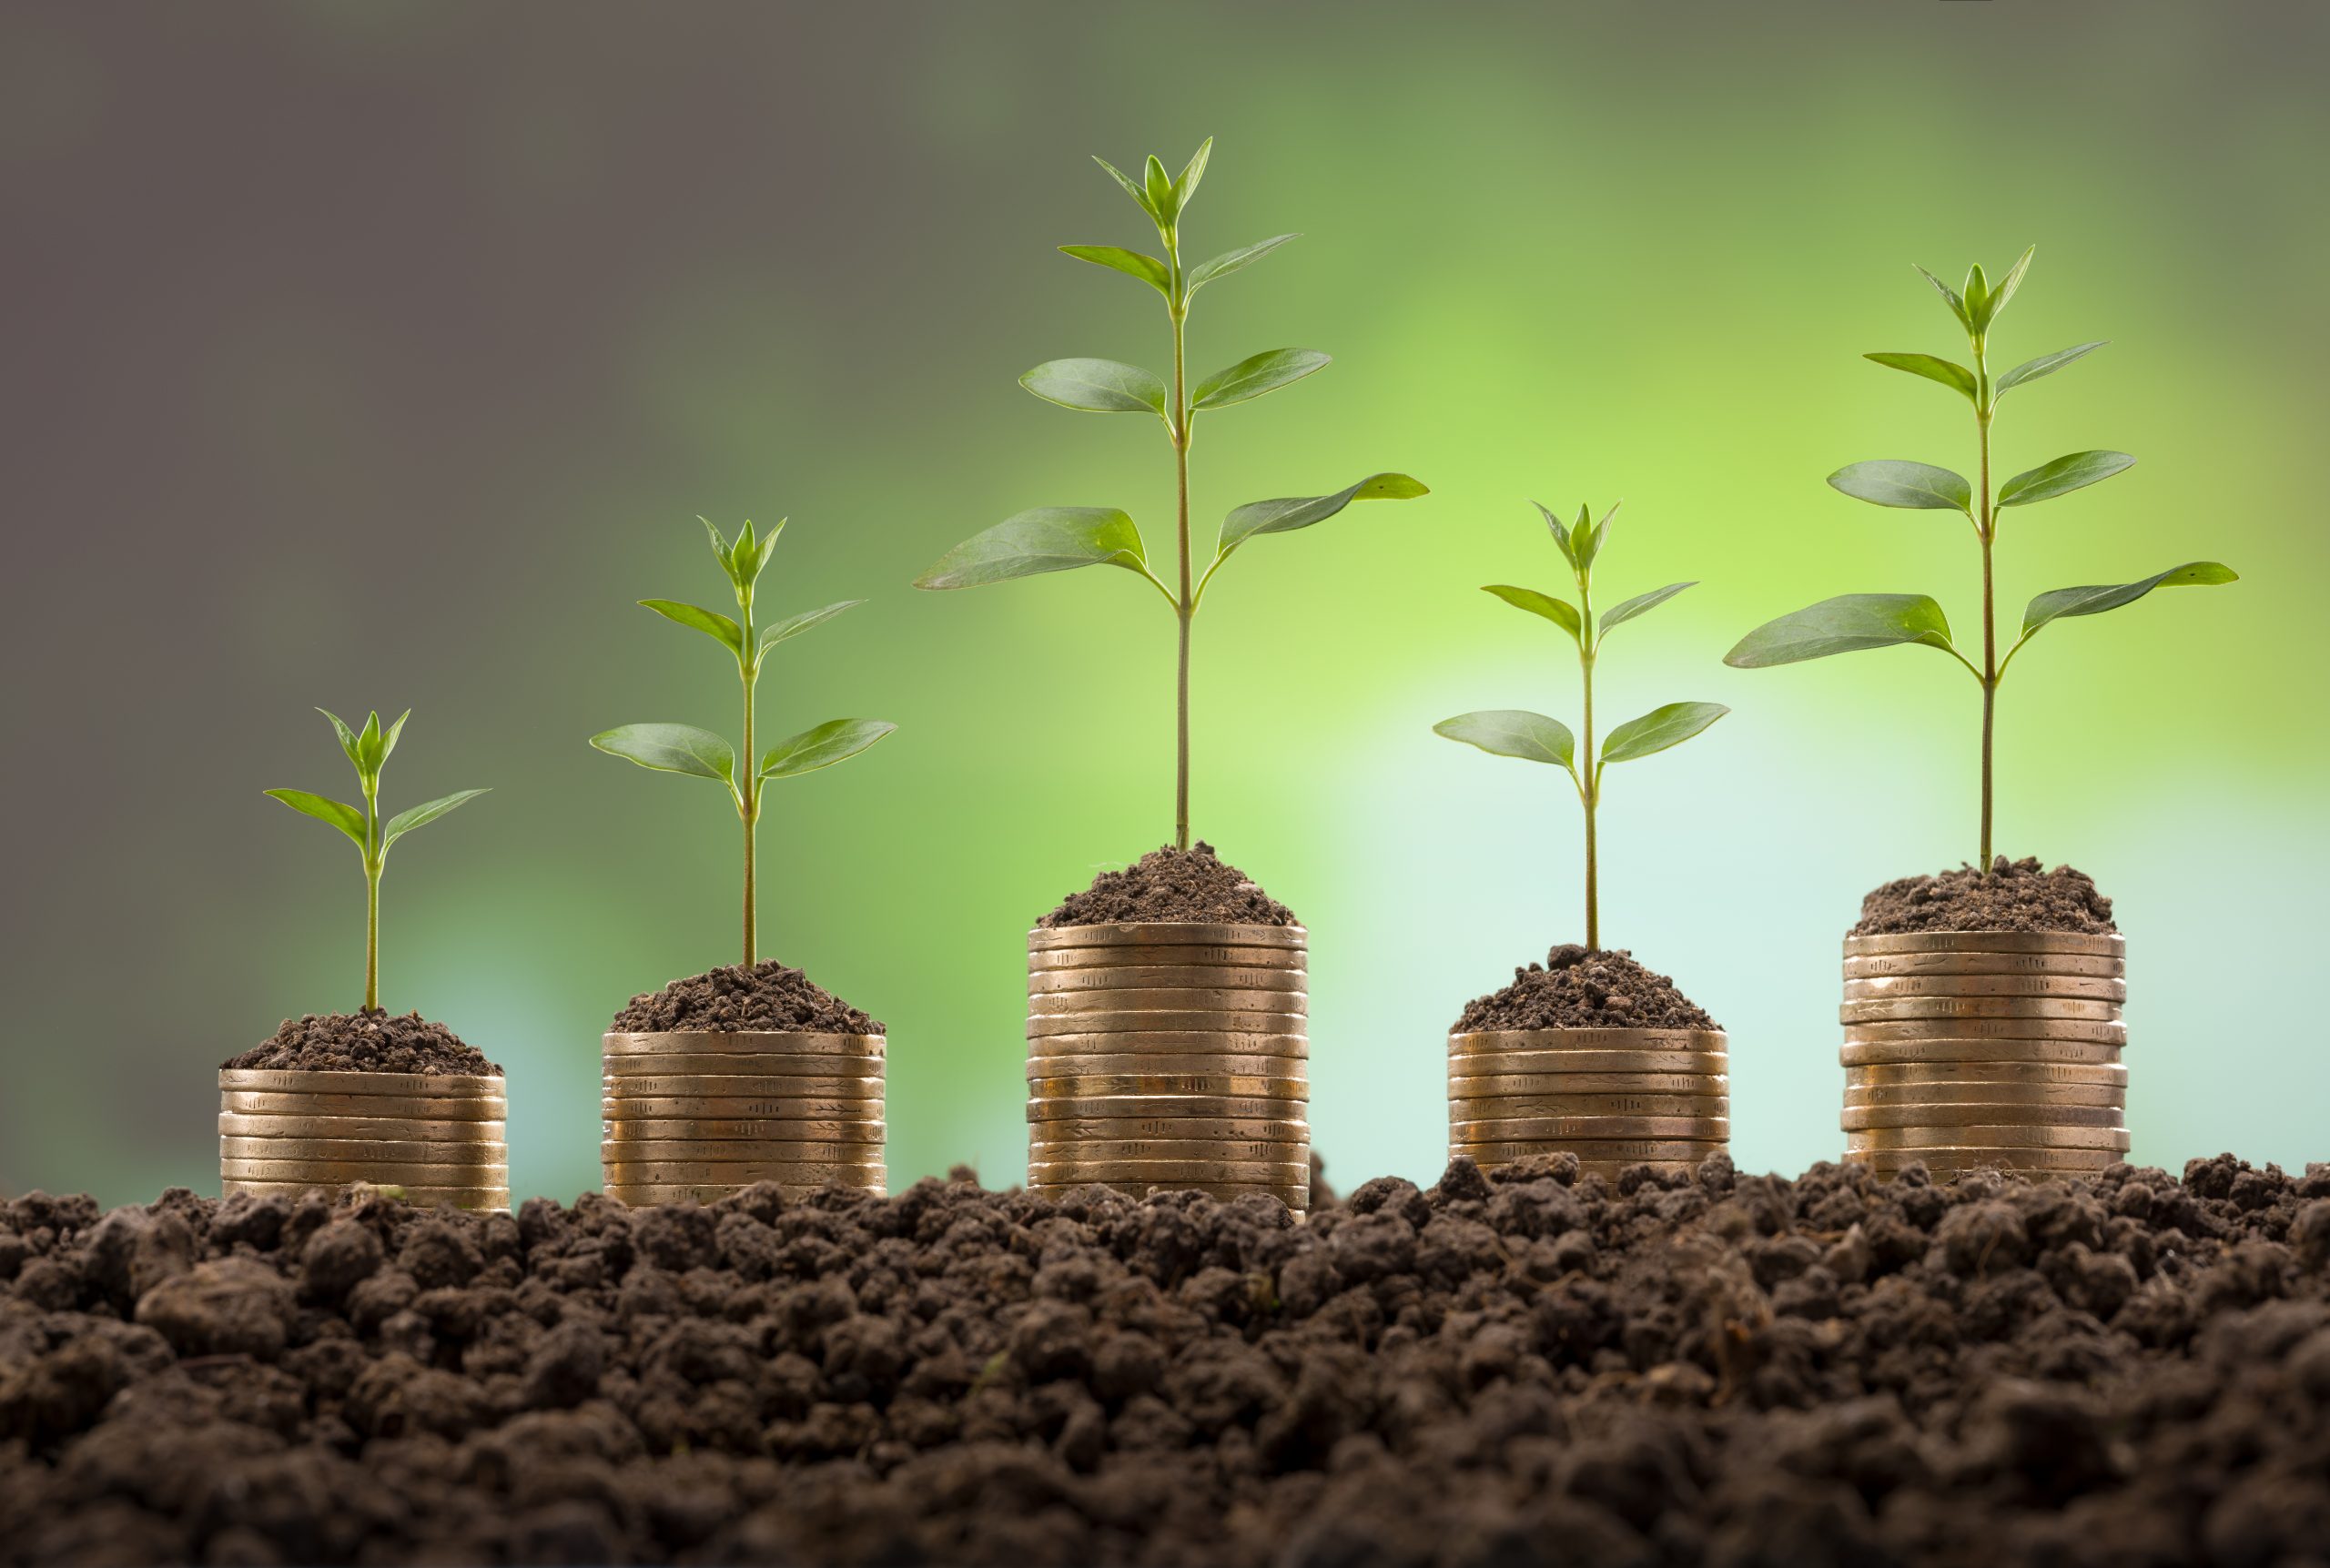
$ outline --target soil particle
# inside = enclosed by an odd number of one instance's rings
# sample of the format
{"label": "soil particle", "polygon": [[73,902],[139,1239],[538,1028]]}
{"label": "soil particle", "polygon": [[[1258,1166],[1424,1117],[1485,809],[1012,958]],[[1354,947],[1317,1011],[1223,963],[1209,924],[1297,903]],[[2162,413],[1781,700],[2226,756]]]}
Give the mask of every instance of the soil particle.
{"label": "soil particle", "polygon": [[2090,877],[2068,865],[2045,872],[2035,856],[2011,862],[2001,855],[1987,877],[1970,865],[1934,875],[1919,875],[1890,882],[1866,895],[1859,921],[1849,934],[1855,936],[1937,931],[2054,931],[2102,935],[2115,932],[2111,900],[2101,894]]}
{"label": "soil particle", "polygon": [[805,1562],[1453,1568],[1545,1560],[1595,1565],[2317,1562],[2330,1507],[2330,1165],[2295,1179],[2223,1156],[2168,1173],[2122,1166],[2088,1183],[1970,1177],[1950,1186],[1821,1164],[1799,1179],[1741,1177],[1719,1156],[1691,1176],[1581,1177],[1567,1156],[1485,1172],[1459,1158],[1433,1189],[1378,1178],[1299,1225],[1268,1201],[985,1192],[962,1171],[890,1198],[746,1189],[710,1207],[633,1210],[597,1195],[491,1216],[422,1213],[358,1193],[208,1201],[182,1191],[106,1216],[86,1197],[0,1203],[0,1553],[9,1563]]}
{"label": "soil particle", "polygon": [[791,1031],[813,1033],[885,1034],[884,1025],[811,982],[802,971],[765,958],[751,966],[728,966],[672,982],[658,992],[637,996],[613,1018],[613,1032],[646,1033],[678,1031]]}
{"label": "soil particle", "polygon": [[1625,950],[1593,950],[1573,943],[1553,947],[1545,964],[1517,968],[1511,985],[1469,1002],[1454,1027],[1454,1032],[1570,1027],[1627,1027],[1715,1030],[1721,1027],[1677,988],[1671,978],[1647,969]]}
{"label": "soil particle", "polygon": [[1272,899],[1241,870],[1221,860],[1210,844],[1200,841],[1187,851],[1168,845],[1149,853],[1125,870],[1101,873],[1086,891],[1074,894],[1037,923],[1043,928],[1131,922],[1179,922],[1290,926],[1297,923],[1292,911]]}
{"label": "soil particle", "polygon": [[375,1009],[353,1014],[309,1015],[284,1022],[272,1038],[221,1064],[227,1069],[247,1069],[412,1073],[429,1076],[501,1076],[501,1069],[440,1023],[424,1019],[416,1012],[398,1017]]}

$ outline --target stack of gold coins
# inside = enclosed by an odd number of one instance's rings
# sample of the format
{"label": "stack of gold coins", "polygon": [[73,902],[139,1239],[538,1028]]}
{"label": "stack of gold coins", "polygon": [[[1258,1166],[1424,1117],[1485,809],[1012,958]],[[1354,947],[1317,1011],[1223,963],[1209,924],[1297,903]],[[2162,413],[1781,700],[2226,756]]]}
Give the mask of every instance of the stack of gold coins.
{"label": "stack of gold coins", "polygon": [[1981,1167],[2031,1173],[2094,1174],[2117,1163],[2131,1146],[2124,1120],[2124,942],[2119,935],[1980,930],[1848,937],[1844,945],[1846,1095],[1842,1120],[1849,1157],[1889,1176],[1915,1160],[1945,1176]]}
{"label": "stack of gold coins", "polygon": [[219,1129],[223,1193],[291,1195],[358,1182],[396,1190],[414,1204],[486,1209],[509,1208],[505,1082],[494,1076],[313,1070],[221,1069]]}
{"label": "stack of gold coins", "polygon": [[606,1193],[633,1205],[711,1200],[740,1187],[772,1180],[795,1194],[832,1183],[877,1193],[885,1191],[884,1036],[771,1031],[608,1033],[603,1043],[603,1178]]}
{"label": "stack of gold coins", "polygon": [[1553,1027],[1450,1034],[1448,1045],[1450,1150],[1488,1167],[1564,1151],[1577,1156],[1583,1171],[1612,1178],[1633,1164],[1687,1171],[1728,1146],[1727,1040],[1723,1031],[1605,1027]]}
{"label": "stack of gold coins", "polygon": [[1274,1196],[1300,1215],[1309,1198],[1306,934],[1301,926],[1157,922],[1038,928],[1029,935],[1029,1191],[1056,1196],[1085,1183],[1100,1183],[1134,1194],[1195,1189],[1225,1199],[1252,1194]]}

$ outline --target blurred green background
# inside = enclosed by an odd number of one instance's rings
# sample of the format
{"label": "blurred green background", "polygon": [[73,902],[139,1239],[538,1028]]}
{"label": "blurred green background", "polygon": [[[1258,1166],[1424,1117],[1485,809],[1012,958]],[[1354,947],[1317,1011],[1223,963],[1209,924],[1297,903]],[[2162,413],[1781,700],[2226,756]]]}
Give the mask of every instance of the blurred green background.
{"label": "blurred green background", "polygon": [[1560,566],[1528,502],[1626,501],[1602,572],[1612,598],[1685,576],[1706,584],[1614,641],[1604,668],[1613,713],[1698,697],[1737,711],[1693,746],[1611,775],[1605,936],[1672,975],[1733,1031],[1735,1152],[1745,1166],[1792,1171],[1837,1149],[1839,938],[1869,885],[1972,855],[1975,693],[1947,660],[1912,649],[1753,673],[1717,662],[1759,620],[1839,591],[1929,590],[1971,624],[1975,557],[1962,527],[1838,497],[1821,477],[1859,457],[1970,462],[1962,404],[1859,353],[1963,347],[1912,261],[1948,275],[2041,251],[1996,339],[2001,364],[2098,336],[2112,347],[2005,405],[2002,471],[2088,446],[2138,453],[2134,473],[2018,518],[2003,547],[2004,599],[2218,556],[2246,580],[2050,631],[2003,699],[2001,847],[2091,870],[2129,933],[2134,1157],[2322,1158],[2330,1069],[2310,993],[2325,870],[2324,531],[2311,473],[2324,415],[2327,11],[2303,5],[1930,3],[1273,5],[15,5],[0,16],[0,187],[11,228],[5,398],[6,1076],[0,1079],[0,1189],[91,1189],[111,1202],[215,1183],[215,1066],[292,1015],[359,999],[361,883],[347,845],[258,792],[353,787],[315,706],[416,710],[386,784],[391,806],[472,784],[495,793],[401,848],[387,877],[383,999],[443,1019],[509,1070],[514,1186],[566,1199],[596,1184],[596,1038],[627,996],[733,957],[734,824],[714,790],[592,753],[588,734],[634,719],[734,723],[719,654],[630,602],[717,596],[695,516],[793,520],[768,581],[775,608],[872,600],[773,660],[761,722],[774,734],[841,713],[893,718],[903,731],[857,763],[777,788],[764,835],[765,946],[889,1024],[893,1183],[967,1161],[992,1183],[1023,1173],[1023,933],[1059,896],[1162,841],[1170,827],[1170,617],[1131,577],[1096,572],[938,597],[907,583],[957,539],[1030,505],[1119,503],[1170,541],[1170,461],[1150,422],[1070,416],[1013,385],[1033,362],[1078,352],[1159,363],[1164,323],[1147,292],[1051,248],[1148,238],[1131,206],[1087,159],[1217,148],[1186,239],[1197,257],[1291,229],[1302,241],[1199,298],[1196,368],[1290,344],[1337,355],[1315,380],[1214,419],[1196,453],[1198,515],[1403,468],[1434,493],[1253,545],[1221,577],[1198,629],[1195,808],[1200,832],[1297,910],[1312,932],[1314,1132],[1335,1183],[1440,1168],[1443,1034],[1463,1003],[1579,928],[1576,808],[1558,777],[1434,739],[1432,722],[1474,706],[1575,711],[1574,673],[1549,630],[1475,592],[1494,580],[1555,585]]}

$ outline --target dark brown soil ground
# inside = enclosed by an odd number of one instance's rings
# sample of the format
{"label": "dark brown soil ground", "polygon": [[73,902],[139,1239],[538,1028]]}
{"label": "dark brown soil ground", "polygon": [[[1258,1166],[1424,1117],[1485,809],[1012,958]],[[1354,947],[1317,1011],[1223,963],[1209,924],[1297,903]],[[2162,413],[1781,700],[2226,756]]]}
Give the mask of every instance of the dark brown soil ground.
{"label": "dark brown soil ground", "polygon": [[1169,845],[1150,853],[1126,870],[1100,874],[1087,891],[1072,895],[1037,923],[1045,928],[1124,922],[1185,922],[1290,926],[1296,923],[1292,911],[1273,900],[1245,873],[1219,859],[1211,845],[1200,841],[1186,851]]}
{"label": "dark brown soil ground", "polygon": [[501,1076],[501,1069],[441,1024],[423,1019],[417,1012],[399,1017],[373,1010],[356,1014],[309,1015],[285,1021],[272,1038],[221,1064],[225,1068],[248,1069],[413,1073],[428,1076],[465,1075]]}
{"label": "dark brown soil ground", "polygon": [[1564,1027],[1647,1027],[1712,1030],[1721,1027],[1707,1013],[1680,992],[1669,977],[1649,970],[1625,950],[1595,950],[1567,943],[1551,949],[1545,964],[1516,968],[1512,985],[1469,1002],[1453,1028],[1457,1032]]}
{"label": "dark brown soil ground", "polygon": [[884,1025],[811,982],[804,972],[766,958],[750,966],[730,966],[674,981],[654,993],[635,996],[610,1023],[613,1032],[723,1031],[794,1031],[817,1033],[883,1034]]}
{"label": "dark brown soil ground", "polygon": [[2086,875],[2066,865],[2045,872],[2035,856],[2011,862],[2000,855],[1988,877],[1970,865],[1935,875],[1919,875],[1888,883],[1866,895],[1860,919],[1849,935],[1866,936],[1937,931],[2014,930],[2108,934],[2117,931],[2112,918],[2112,903]]}
{"label": "dark brown soil ground", "polygon": [[1460,1159],[1432,1191],[1383,1178],[1298,1227],[1274,1203],[1079,1194],[1057,1203],[932,1179],[889,1200],[831,1190],[804,1202],[754,1188],[711,1207],[633,1211],[597,1196],[481,1219],[343,1200],[165,1198],[104,1216],[90,1200],[31,1197],[0,1208],[0,1559],[14,1563],[777,1563],[1464,1567],[1474,1564],[2139,1568],[2320,1564],[2330,1538],[2330,1166],[2295,1180],[2230,1158],[2039,1186],[1978,1176],[1947,1188],[1824,1164],[1798,1180],[1739,1177],[1718,1157],[1691,1179],[1575,1179],[1565,1156],[1488,1176]]}

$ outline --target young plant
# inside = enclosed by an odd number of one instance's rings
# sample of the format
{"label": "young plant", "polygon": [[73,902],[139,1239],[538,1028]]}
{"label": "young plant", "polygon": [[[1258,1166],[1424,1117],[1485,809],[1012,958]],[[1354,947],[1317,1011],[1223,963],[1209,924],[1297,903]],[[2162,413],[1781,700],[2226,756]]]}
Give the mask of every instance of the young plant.
{"label": "young plant", "polygon": [[366,885],[366,935],[363,1013],[379,1013],[379,937],[380,886],[388,852],[407,833],[441,817],[487,790],[463,790],[406,810],[382,823],[378,802],[380,774],[410,715],[410,709],[383,731],[377,711],[371,713],[360,733],[328,711],[319,709],[332,725],[343,751],[358,774],[364,804],[361,810],[330,798],[299,790],[273,789],[263,792],[295,810],[336,827],[356,844],[361,855]]}
{"label": "young plant", "polygon": [[2132,582],[2070,587],[2041,593],[2029,602],[2017,639],[2001,657],[1996,620],[1995,553],[2003,510],[2056,499],[2121,473],[2136,460],[2122,451],[2089,450],[2064,455],[1991,486],[1991,429],[2000,400],[2011,389],[2050,375],[2105,345],[2102,340],[2086,342],[2029,360],[1993,377],[1989,365],[1989,331],[2027,272],[2035,247],[2026,250],[1994,288],[1977,263],[1958,292],[1920,267],[1968,337],[1971,366],[1924,353],[1881,352],[1865,358],[1939,383],[1969,400],[1974,424],[1977,477],[1972,482],[1953,470],[1914,461],[1886,460],[1853,463],[1829,476],[1828,483],[1846,494],[1884,507],[1958,511],[1969,523],[1979,548],[1981,572],[1981,660],[1978,666],[1957,647],[1940,603],[1924,594],[1850,594],[1831,598],[1756,628],[1727,655],[1726,663],[1744,668],[1785,664],[1847,652],[1906,644],[1930,646],[1948,654],[1971,674],[1980,689],[1979,864],[1986,875],[1993,871],[1994,736],[1998,692],[2012,659],[2041,630],[2057,620],[2096,614],[2132,603],[2157,588],[2231,583],[2237,574],[2218,561],[2191,561]]}
{"label": "young plant", "polygon": [[1123,273],[1157,291],[1166,309],[1170,340],[1170,379],[1119,361],[1080,358],[1047,361],[1019,378],[1030,393],[1070,410],[1104,413],[1145,413],[1159,418],[1173,458],[1176,495],[1177,583],[1170,587],[1151,570],[1148,548],[1130,515],[1117,507],[1050,507],[1018,513],[957,546],[915,581],[917,588],[946,591],[1098,564],[1116,565],[1145,579],[1160,592],[1177,622],[1175,844],[1185,850],[1190,845],[1190,679],[1192,623],[1214,574],[1248,541],[1261,534],[1292,531],[1326,521],[1355,501],[1413,499],[1428,491],[1405,473],[1376,472],[1333,494],[1254,501],[1231,511],[1220,530],[1210,563],[1193,579],[1189,463],[1197,416],[1248,401],[1309,376],[1330,363],[1330,356],[1312,349],[1277,349],[1252,356],[1190,384],[1186,372],[1185,331],[1193,297],[1205,285],[1241,271],[1298,236],[1278,235],[1185,268],[1180,221],[1206,169],[1212,142],[1207,140],[1176,178],[1151,155],[1139,181],[1095,157],[1151,221],[1165,255],[1161,258],[1112,246],[1073,245],[1059,248],[1069,257]]}
{"label": "young plant", "polygon": [[865,601],[840,602],[762,625],[755,619],[755,588],[785,526],[784,519],[762,538],[748,520],[733,541],[724,540],[718,529],[702,518],[714,554],[733,589],[739,617],[668,600],[648,599],[637,602],[670,621],[704,633],[728,651],[740,678],[743,700],[741,747],[703,728],[670,723],[628,724],[592,736],[592,746],[651,769],[714,780],[725,785],[743,828],[742,962],[750,966],[756,959],[756,833],[765,783],[811,773],[858,754],[897,727],[880,720],[836,719],[780,741],[753,762],[755,745],[755,688],[764,661],[774,647],[842,613]]}
{"label": "young plant", "polygon": [[1488,710],[1462,714],[1433,725],[1436,733],[1498,755],[1561,766],[1568,773],[1584,809],[1585,946],[1599,950],[1597,815],[1606,765],[1655,754],[1694,737],[1730,711],[1723,704],[1700,702],[1671,703],[1615,726],[1596,755],[1595,675],[1602,643],[1613,629],[1654,609],[1696,583],[1676,582],[1619,602],[1595,618],[1593,573],[1616,506],[1596,524],[1584,506],[1571,525],[1541,505],[1537,507],[1571,572],[1577,592],[1576,602],[1534,590],[1500,583],[1483,590],[1513,606],[1551,622],[1572,640],[1579,661],[1583,699],[1583,746],[1565,724],[1546,715],[1523,710]]}

